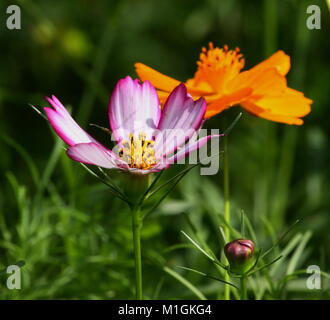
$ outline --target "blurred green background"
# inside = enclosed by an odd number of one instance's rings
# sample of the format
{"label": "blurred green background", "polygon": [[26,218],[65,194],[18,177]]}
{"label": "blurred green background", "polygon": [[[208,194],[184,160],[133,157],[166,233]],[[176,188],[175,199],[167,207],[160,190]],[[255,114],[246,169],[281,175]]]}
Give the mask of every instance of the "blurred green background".
{"label": "blurred green background", "polygon": [[[286,255],[269,273],[257,275],[250,283],[250,296],[259,299],[326,299],[330,298],[327,274],[322,275],[322,290],[307,290],[306,285],[306,267],[317,264],[324,272],[330,271],[330,219],[329,122],[328,118],[330,73],[329,12],[326,2],[317,0],[249,1],[237,0],[175,1],[129,0],[117,1],[95,0],[32,0],[2,1],[0,5],[0,222],[0,269],[23,260],[21,291],[6,289],[6,273],[0,277],[0,298],[7,299],[134,299],[134,263],[132,250],[129,212],[124,204],[112,197],[107,188],[87,174],[81,166],[66,157],[62,145],[42,118],[27,105],[46,106],[43,96],[54,94],[71,109],[75,119],[95,137],[104,141],[107,137],[102,131],[87,124],[93,123],[108,127],[107,106],[109,97],[117,80],[127,75],[135,76],[133,64],[139,61],[175,78],[185,80],[193,75],[201,47],[212,41],[218,46],[240,47],[248,69],[280,48],[291,56],[292,67],[288,77],[288,84],[314,100],[311,114],[306,117],[304,126],[296,127],[268,122],[245,113],[229,137],[230,181],[233,223],[239,226],[239,212],[242,208],[251,222],[250,236],[256,240],[259,247],[268,248],[290,224],[299,218],[301,222],[276,250]],[[144,291],[147,298],[177,299],[196,298],[196,294],[181,277],[209,299],[221,296],[222,284],[176,268],[179,264],[216,275],[217,270],[187,243],[180,231],[192,232],[192,223],[199,236],[220,256],[223,244],[219,241],[219,227],[223,216],[222,171],[214,176],[201,176],[195,168],[182,181],[145,224],[143,231]],[[6,29],[6,9],[12,3],[21,7],[22,30]],[[312,3],[321,7],[321,30],[308,30],[306,26],[306,9]],[[240,108],[233,108],[208,121],[206,127],[224,129],[239,113]],[[179,168],[173,168],[165,174],[171,177]]]}

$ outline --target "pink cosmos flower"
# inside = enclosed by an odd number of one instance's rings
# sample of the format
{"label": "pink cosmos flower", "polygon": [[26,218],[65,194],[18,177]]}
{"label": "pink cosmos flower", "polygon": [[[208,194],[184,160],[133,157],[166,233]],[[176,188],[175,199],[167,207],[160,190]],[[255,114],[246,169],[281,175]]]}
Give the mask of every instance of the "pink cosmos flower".
{"label": "pink cosmos flower", "polygon": [[71,159],[83,163],[110,169],[118,169],[140,174],[146,174],[152,172],[157,172],[167,168],[172,164],[184,158],[191,152],[200,148],[211,138],[219,138],[220,135],[205,136],[197,140],[198,131],[201,127],[206,109],[206,101],[202,98],[195,101],[187,92],[185,85],[181,84],[175,88],[168,98],[162,110],[161,108],[156,90],[148,80],[140,84],[138,79],[134,80],[128,76],[118,81],[110,100],[108,112],[110,127],[117,144],[115,152],[105,147],[86,132],[76,123],[61,102],[55,96],[45,98],[53,108],[43,108],[52,127],[60,138],[69,146],[67,153]]}

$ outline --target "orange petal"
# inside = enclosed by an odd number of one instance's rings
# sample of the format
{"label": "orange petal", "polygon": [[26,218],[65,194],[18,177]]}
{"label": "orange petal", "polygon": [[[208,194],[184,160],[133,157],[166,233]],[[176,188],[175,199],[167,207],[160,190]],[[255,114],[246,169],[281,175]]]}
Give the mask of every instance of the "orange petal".
{"label": "orange petal", "polygon": [[313,101],[305,97],[301,92],[288,88],[282,95],[278,96],[266,96],[255,102],[255,104],[264,109],[272,113],[279,114],[287,116],[302,117],[310,113],[311,109],[310,105]]}
{"label": "orange petal", "polygon": [[[152,85],[158,89],[163,91],[170,92],[174,90],[174,88],[178,86],[181,82],[165,75],[141,63],[135,63],[136,72],[141,80],[143,81],[147,80],[151,82]],[[192,80],[187,80],[186,84],[188,91],[191,95],[195,95],[199,97],[203,95],[207,95],[213,93],[209,86],[205,82],[204,84],[200,84],[196,87],[192,85]]]}
{"label": "orange petal", "polygon": [[176,80],[161,73],[141,63],[135,63],[136,72],[142,81],[149,80],[153,86],[154,86],[158,89],[165,91],[170,92],[177,86],[180,84],[180,81]]}
{"label": "orange petal", "polygon": [[225,95],[216,100],[215,100],[209,104],[208,104],[206,112],[204,118],[209,118],[217,114],[230,107],[240,103],[248,98],[251,93],[252,93],[252,89],[250,88],[244,88],[242,89],[229,95]]}
{"label": "orange petal", "polygon": [[301,92],[288,88],[282,96],[267,96],[257,101],[253,102],[248,100],[241,103],[242,107],[253,114],[259,117],[274,121],[283,123],[300,125],[303,124],[303,120],[299,118],[302,117],[309,113],[311,109],[310,105],[313,101],[303,96]]}
{"label": "orange petal", "polygon": [[257,100],[264,95],[269,95],[280,94],[286,89],[287,85],[286,78],[282,75],[274,67],[269,69],[263,70],[262,69],[252,72],[251,70],[242,72],[234,79],[229,83],[228,88],[230,91],[236,88],[236,90],[241,89],[245,87],[249,87],[253,89],[253,95]]}
{"label": "orange petal", "polygon": [[[157,92],[161,106],[163,107],[170,93],[168,92],[163,91],[159,90],[157,90]],[[192,95],[192,97],[195,101],[196,100],[200,98],[200,95]]]}
{"label": "orange petal", "polygon": [[250,71],[259,71],[265,69],[272,68],[276,68],[278,72],[282,75],[286,75],[288,72],[290,68],[290,57],[280,50],[275,53],[267,59],[257,65],[249,70]]}
{"label": "orange petal", "polygon": [[214,92],[210,84],[204,81],[199,81],[197,84],[194,78],[190,79],[188,79],[185,83],[189,93],[193,95],[200,96],[198,97],[203,96],[214,95]]}
{"label": "orange petal", "polygon": [[169,92],[161,91],[162,90],[157,90],[157,92],[159,99],[161,105],[163,106],[166,100],[169,95]]}

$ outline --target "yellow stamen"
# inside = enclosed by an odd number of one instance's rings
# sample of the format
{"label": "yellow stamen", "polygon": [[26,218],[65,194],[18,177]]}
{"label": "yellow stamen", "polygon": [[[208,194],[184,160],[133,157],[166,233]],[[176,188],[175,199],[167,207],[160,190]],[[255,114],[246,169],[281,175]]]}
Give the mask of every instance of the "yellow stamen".
{"label": "yellow stamen", "polygon": [[195,80],[197,83],[203,81],[209,82],[213,89],[217,92],[225,90],[224,86],[228,81],[236,76],[244,66],[245,60],[244,62],[243,56],[240,52],[239,47],[234,50],[229,50],[226,44],[223,49],[214,47],[212,42],[210,42],[208,51],[204,46],[200,55],[200,59],[197,63],[198,69],[195,75]]}
{"label": "yellow stamen", "polygon": [[146,170],[152,168],[157,162],[155,156],[154,145],[154,141],[150,140],[146,140],[146,135],[141,132],[138,136],[134,136],[134,135],[130,133],[129,140],[123,140],[121,144],[123,147],[119,151],[119,156],[127,163],[128,163],[131,168],[141,169]]}

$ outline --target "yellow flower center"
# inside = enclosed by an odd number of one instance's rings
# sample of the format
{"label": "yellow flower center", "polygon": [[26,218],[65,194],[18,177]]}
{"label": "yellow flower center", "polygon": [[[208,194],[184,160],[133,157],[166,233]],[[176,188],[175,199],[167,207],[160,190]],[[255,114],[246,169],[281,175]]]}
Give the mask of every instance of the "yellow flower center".
{"label": "yellow flower center", "polygon": [[228,50],[228,46],[226,44],[223,49],[218,48],[214,48],[213,43],[209,43],[209,49],[203,48],[200,56],[200,60],[197,62],[198,68],[194,78],[196,83],[203,82],[208,82],[215,92],[220,92],[225,90],[225,85],[228,81],[236,76],[244,66],[245,60],[244,62],[243,56],[240,52],[239,47],[234,50]]}
{"label": "yellow flower center", "polygon": [[121,143],[123,147],[119,151],[119,155],[121,159],[128,163],[129,167],[133,168],[146,170],[152,168],[157,162],[155,156],[154,145],[154,141],[150,140],[146,140],[146,135],[142,133],[136,136],[130,133],[129,140],[123,140]]}

